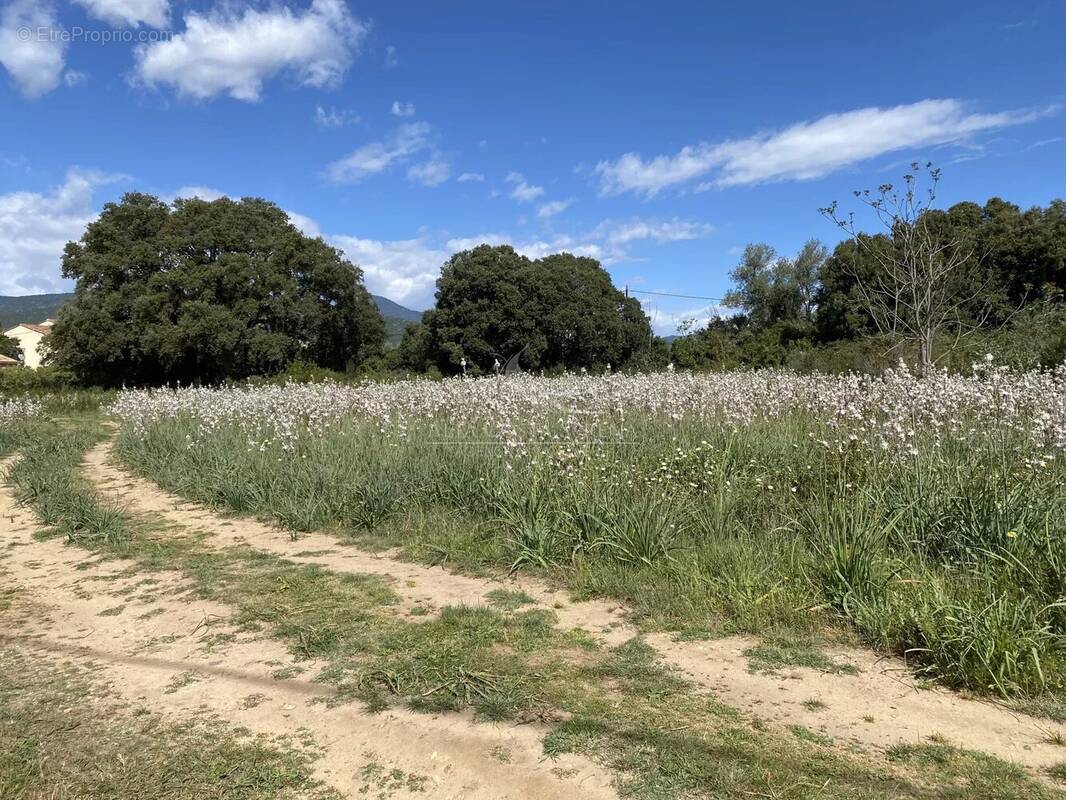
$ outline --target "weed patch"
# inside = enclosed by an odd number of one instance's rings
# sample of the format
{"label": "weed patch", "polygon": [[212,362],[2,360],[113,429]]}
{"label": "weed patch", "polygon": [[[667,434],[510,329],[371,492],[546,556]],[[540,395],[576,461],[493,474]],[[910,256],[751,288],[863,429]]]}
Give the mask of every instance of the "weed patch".
{"label": "weed patch", "polygon": [[249,739],[215,722],[172,724],[145,710],[120,706],[93,683],[89,674],[58,666],[10,647],[0,650],[0,796],[7,798],[65,798],[96,797],[114,800],[212,800],[223,797],[235,800],[271,800],[280,796],[295,796],[318,800],[339,800],[333,793],[323,790],[310,775],[311,752]]}
{"label": "weed patch", "polygon": [[789,667],[802,667],[834,674],[857,674],[857,668],[850,664],[834,660],[826,656],[812,641],[782,638],[777,637],[764,640],[754,647],[746,649],[744,654],[748,659],[751,672],[776,672]]}

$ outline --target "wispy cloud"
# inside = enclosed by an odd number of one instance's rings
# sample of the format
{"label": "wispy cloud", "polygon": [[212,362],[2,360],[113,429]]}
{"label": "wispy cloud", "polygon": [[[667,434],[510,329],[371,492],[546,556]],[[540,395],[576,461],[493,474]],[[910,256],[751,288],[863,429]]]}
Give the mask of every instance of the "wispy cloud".
{"label": "wispy cloud", "polygon": [[90,76],[86,73],[78,70],[68,69],[63,74],[63,81],[66,86],[71,88],[83,85],[89,81]]}
{"label": "wispy cloud", "polygon": [[1066,142],[1066,137],[1060,136],[1054,137],[1037,141],[1025,148],[1025,151],[1029,151],[1062,142]]}
{"label": "wispy cloud", "polygon": [[313,118],[316,125],[323,128],[337,128],[356,123],[360,121],[360,117],[353,112],[341,109],[331,107],[327,109],[320,105],[316,107]]}
{"label": "wispy cloud", "polygon": [[431,306],[435,282],[442,266],[455,252],[486,244],[495,245],[508,244],[529,258],[537,258],[563,251],[598,259],[606,265],[634,259],[631,249],[641,242],[663,243],[704,237],[713,233],[713,227],[707,224],[678,218],[663,220],[633,218],[621,220],[605,220],[591,230],[575,235],[559,235],[543,238],[516,237],[504,232],[484,232],[466,236],[426,233],[410,239],[388,240],[366,238],[353,234],[324,234],[315,221],[294,212],[288,212],[291,222],[309,235],[324,237],[328,242],[344,251],[349,258],[364,270],[367,286],[373,292],[416,308]]}
{"label": "wispy cloud", "polygon": [[463,172],[456,180],[461,183],[470,182],[482,182],[485,180],[485,176],[481,173],[467,172]]}
{"label": "wispy cloud", "polygon": [[431,129],[428,123],[421,122],[403,124],[389,137],[383,140],[370,142],[358,148],[343,158],[332,163],[327,167],[326,174],[331,181],[339,183],[356,183],[371,175],[385,171],[395,164],[404,162],[430,146],[429,138]]}
{"label": "wispy cloud", "polygon": [[702,329],[710,322],[722,316],[722,307],[717,305],[691,306],[667,310],[658,302],[652,299],[638,295],[645,313],[649,316],[653,330],[660,335],[667,336],[677,334],[682,323],[691,322],[694,330]]}
{"label": "wispy cloud", "polygon": [[416,112],[416,108],[414,104],[410,102],[402,103],[397,100],[392,103],[391,110],[391,114],[398,117],[410,117],[414,116]]}
{"label": "wispy cloud", "polygon": [[595,170],[603,196],[631,192],[651,197],[668,188],[698,181],[697,190],[791,180],[798,181],[818,178],[854,163],[899,150],[963,142],[980,133],[1026,123],[1057,111],[1056,107],[983,113],[969,111],[969,105],[956,99],[931,99],[890,108],[870,107],[801,122],[775,132],[759,133],[748,138],[695,144],[670,155],[659,155],[647,159],[636,153],[627,153],[613,161],[600,161]]}
{"label": "wispy cloud", "polygon": [[559,200],[547,202],[539,207],[537,212],[537,216],[542,219],[549,219],[562,212],[571,206],[574,201],[571,198],[566,200]]}
{"label": "wispy cloud", "polygon": [[657,242],[667,242],[686,241],[705,238],[714,233],[714,226],[706,223],[682,219],[677,217],[667,220],[649,220],[636,217],[622,221],[609,220],[601,223],[593,232],[594,237],[601,238],[616,247],[622,247],[636,241],[649,240]]}
{"label": "wispy cloud", "polygon": [[529,239],[502,233],[485,233],[474,236],[452,238],[447,244],[453,250],[468,249],[482,243],[494,245],[507,244],[531,258],[538,258],[561,251],[596,258],[606,266],[633,259],[632,247],[639,242],[669,243],[705,238],[714,233],[714,227],[706,223],[678,218],[659,220],[634,217],[621,220],[608,219],[601,222],[592,229],[579,234],[561,234],[545,239]]}
{"label": "wispy cloud", "polygon": [[542,186],[530,184],[526,181],[521,173],[512,171],[506,177],[506,182],[515,185],[508,196],[520,202],[531,202],[542,196],[545,192]]}
{"label": "wispy cloud", "polygon": [[408,178],[429,187],[435,187],[445,182],[450,175],[450,166],[443,158],[435,157],[425,162],[411,166],[408,170]]}
{"label": "wispy cloud", "polygon": [[192,185],[188,186],[183,186],[178,189],[171,196],[164,198],[171,202],[176,199],[183,198],[196,198],[207,201],[212,201],[227,196],[227,194],[221,190],[209,186],[197,185]]}
{"label": "wispy cloud", "polygon": [[169,23],[169,0],[73,0],[79,5],[83,6],[90,15],[117,27],[138,27],[142,25],[155,28],[162,28]]}

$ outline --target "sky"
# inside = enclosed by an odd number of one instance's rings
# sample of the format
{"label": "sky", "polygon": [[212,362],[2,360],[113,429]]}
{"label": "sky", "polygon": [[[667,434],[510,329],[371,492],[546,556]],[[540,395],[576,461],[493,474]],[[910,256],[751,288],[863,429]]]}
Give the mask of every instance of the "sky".
{"label": "sky", "polygon": [[1066,194],[1066,1],[872,3],[559,1],[347,2],[343,0],[278,0],[261,4],[223,0],[0,0],[0,295],[70,290],[60,274],[60,253],[107,204],[134,190],[164,197],[262,196],[280,205],[300,229],[327,240],[363,269],[368,289],[414,309],[429,308],[440,267],[453,253],[480,243],[507,243],[531,257],[564,250],[596,258],[643,303],[659,333],[672,333],[681,320],[713,315],[736,263],[746,243],[766,242],[787,256],[813,236],[833,245],[843,235],[817,211],[836,199],[844,210],[857,208],[852,191],[899,180],[912,161],[934,161],[944,172],[937,205],[999,196],[1028,208]]}

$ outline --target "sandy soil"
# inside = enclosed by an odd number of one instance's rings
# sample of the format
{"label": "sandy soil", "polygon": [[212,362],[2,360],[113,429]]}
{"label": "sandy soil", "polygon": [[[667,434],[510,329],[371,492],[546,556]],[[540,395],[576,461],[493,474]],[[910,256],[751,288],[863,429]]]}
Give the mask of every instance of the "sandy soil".
{"label": "sandy soil", "polygon": [[[1055,731],[1066,737],[1066,726],[1017,714],[995,704],[915,682],[900,659],[881,658],[865,650],[840,651],[832,655],[859,668],[858,675],[832,674],[805,668],[790,668],[783,674],[752,674],[743,652],[756,642],[739,636],[711,641],[675,641],[665,634],[646,637],[667,662],[722,701],[750,716],[780,726],[800,725],[844,743],[876,751],[900,742],[920,742],[935,734],[960,747],[982,751],[1036,770],[1062,762],[1063,748],[1045,741]],[[609,644],[617,644],[637,634],[618,604],[603,601],[574,602],[565,594],[528,579],[491,580],[453,574],[441,569],[406,563],[385,556],[365,554],[322,533],[301,534],[295,542],[287,531],[247,518],[227,517],[169,494],[150,482],[131,475],[115,465],[107,443],[89,452],[85,465],[86,476],[110,499],[137,512],[154,512],[169,522],[210,534],[208,540],[222,546],[239,542],[304,563],[314,563],[330,569],[386,576],[407,607],[488,604],[487,593],[500,588],[524,591],[557,615],[560,627],[581,627]]]}
{"label": "sandy soil", "polygon": [[[396,710],[369,715],[356,704],[325,705],[332,690],[311,680],[319,664],[295,661],[278,641],[232,630],[226,623],[233,609],[185,595],[179,577],[138,574],[119,561],[103,560],[59,540],[35,541],[31,535],[41,526],[29,511],[16,505],[10,489],[0,486],[0,566],[16,590],[12,607],[0,613],[0,646],[87,664],[121,696],[169,716],[181,718],[209,713],[261,735],[309,733],[322,755],[314,764],[316,776],[346,796],[357,797],[374,788],[360,770],[370,762],[428,779],[423,791],[396,790],[390,797],[462,798],[466,800],[597,798],[615,797],[610,774],[584,759],[570,756],[546,760],[540,742],[546,731],[535,725],[491,725],[457,714],[431,716]],[[275,672],[294,668],[301,671],[296,679],[276,679]],[[236,637],[219,644],[219,634]]]}

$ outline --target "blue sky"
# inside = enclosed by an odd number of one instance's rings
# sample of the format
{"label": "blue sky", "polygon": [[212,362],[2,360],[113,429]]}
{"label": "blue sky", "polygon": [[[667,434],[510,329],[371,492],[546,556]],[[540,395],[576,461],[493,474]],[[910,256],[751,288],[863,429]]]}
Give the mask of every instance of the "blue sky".
{"label": "blue sky", "polygon": [[[365,269],[369,289],[415,308],[429,307],[439,266],[454,251],[482,241],[511,243],[532,256],[564,249],[600,258],[620,287],[719,297],[745,243],[762,240],[789,254],[813,236],[834,244],[839,235],[816,211],[833,198],[847,204],[851,190],[897,179],[912,159],[932,159],[945,170],[941,203],[1001,196],[1026,207],[1066,195],[1066,2],[819,3],[453,2],[402,3],[286,0],[270,3],[164,0],[0,1],[0,295],[62,290],[58,253],[106,203],[134,189],[164,196],[262,196],[277,202],[306,231],[323,236]],[[661,333],[686,317],[707,315],[710,302],[651,297],[644,302]]]}

